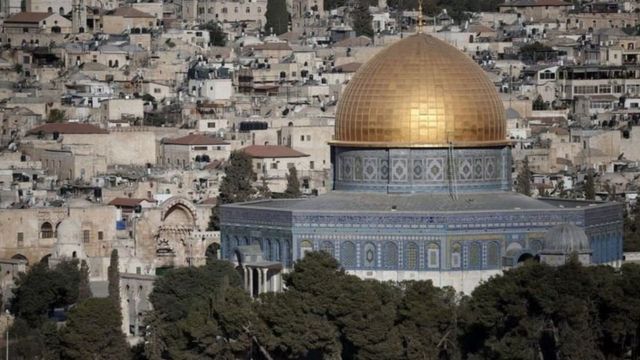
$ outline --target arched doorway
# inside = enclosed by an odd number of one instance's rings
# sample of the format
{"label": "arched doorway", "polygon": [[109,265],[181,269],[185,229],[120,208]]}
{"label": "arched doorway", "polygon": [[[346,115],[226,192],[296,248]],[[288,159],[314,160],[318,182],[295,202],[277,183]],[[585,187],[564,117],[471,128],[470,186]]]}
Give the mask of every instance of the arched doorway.
{"label": "arched doorway", "polygon": [[205,254],[206,262],[208,263],[211,261],[220,259],[219,258],[219,256],[220,244],[216,243],[211,243],[206,249]]}
{"label": "arched doorway", "polygon": [[48,255],[43,256],[40,261],[42,263],[46,265],[47,265],[49,264],[49,260],[51,256],[51,254],[46,254]]}
{"label": "arched doorway", "polygon": [[526,262],[529,261],[535,261],[535,257],[530,253],[523,253],[518,257],[517,264],[521,264]]}
{"label": "arched doorway", "polygon": [[26,262],[26,265],[30,264],[29,263],[27,257],[21,254],[16,254],[12,256],[11,259],[16,260],[22,260]]}

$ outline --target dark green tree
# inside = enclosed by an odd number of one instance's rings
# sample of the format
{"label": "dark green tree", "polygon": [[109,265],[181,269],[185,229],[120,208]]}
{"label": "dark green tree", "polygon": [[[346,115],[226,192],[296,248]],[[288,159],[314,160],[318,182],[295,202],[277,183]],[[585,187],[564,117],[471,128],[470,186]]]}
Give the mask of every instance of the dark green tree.
{"label": "dark green tree", "polygon": [[250,200],[256,192],[252,185],[255,175],[253,172],[251,158],[245,153],[241,151],[233,151],[225,167],[225,174],[220,184],[218,200],[216,204],[213,208],[209,219],[208,228],[209,231],[215,231],[219,230],[219,206],[230,203],[243,202]]}
{"label": "dark green tree", "polygon": [[356,33],[357,36],[363,35],[369,37],[373,37],[374,33],[373,31],[372,22],[373,18],[369,10],[369,2],[362,0],[358,0],[355,5],[351,10],[350,15],[353,25],[353,29]]}
{"label": "dark green tree", "polygon": [[117,359],[129,359],[131,354],[121,327],[121,317],[114,314],[120,314],[120,308],[110,298],[91,298],[79,304],[71,310],[61,336],[61,348],[62,358],[83,360],[88,359],[102,359],[106,360]]}
{"label": "dark green tree", "polygon": [[208,30],[210,39],[210,44],[214,46],[226,46],[227,35],[222,29],[219,23],[212,21],[208,21],[203,27],[203,29]]}
{"label": "dark green tree", "polygon": [[119,260],[118,253],[117,249],[113,249],[111,253],[110,260],[110,264],[108,268],[108,291],[109,297],[119,308],[120,304],[120,283],[119,264]]}
{"label": "dark green tree", "polygon": [[83,301],[88,299],[92,297],[89,280],[89,269],[87,264],[85,260],[81,260],[79,286],[78,300]]}
{"label": "dark green tree", "polygon": [[295,166],[291,166],[287,175],[287,186],[284,193],[285,197],[290,198],[296,198],[301,196],[300,184]]}
{"label": "dark green tree", "polygon": [[78,269],[78,261],[74,259],[73,261],[65,261],[58,264],[56,268],[50,269],[46,263],[37,263],[26,273],[20,274],[16,282],[16,286],[13,290],[14,295],[10,307],[11,311],[15,316],[25,320],[30,327],[37,328],[47,319],[48,314],[58,307],[66,307],[77,302],[80,277],[80,273]]}
{"label": "dark green tree", "polygon": [[640,251],[640,206],[636,201],[636,205],[631,206],[628,212],[625,208],[624,217],[624,233],[623,250],[626,252],[631,252]]}
{"label": "dark green tree", "polygon": [[48,114],[47,121],[49,123],[60,123],[65,121],[66,119],[66,112],[65,110],[57,109],[51,109]]}
{"label": "dark green tree", "polygon": [[594,174],[592,169],[587,170],[587,175],[585,179],[584,190],[584,195],[587,200],[594,200],[595,198],[595,183]]}
{"label": "dark green tree", "polygon": [[458,321],[456,295],[454,290],[450,288],[437,288],[429,281],[411,281],[403,284],[405,288],[403,298],[398,310],[399,329],[404,351],[402,358],[409,359],[439,359],[443,357],[448,358],[458,358],[458,331],[457,327]]}
{"label": "dark green tree", "polygon": [[516,180],[516,191],[527,196],[531,196],[531,185],[532,175],[529,166],[528,157],[525,156],[523,161],[518,172]]}
{"label": "dark green tree", "polygon": [[548,104],[544,101],[541,95],[537,95],[539,96],[533,101],[532,106],[533,110],[546,110],[549,108]]}
{"label": "dark green tree", "polygon": [[242,287],[242,281],[238,273],[227,261],[212,261],[202,267],[181,268],[171,270],[157,280],[150,298],[153,308],[148,317],[149,333],[146,351],[149,357],[169,359],[202,358],[243,358],[249,353],[256,321],[251,305],[251,300]]}
{"label": "dark green tree", "polygon": [[270,34],[280,35],[288,31],[289,19],[290,15],[287,10],[286,0],[268,0],[266,14],[265,12],[266,21],[264,29],[265,33]]}

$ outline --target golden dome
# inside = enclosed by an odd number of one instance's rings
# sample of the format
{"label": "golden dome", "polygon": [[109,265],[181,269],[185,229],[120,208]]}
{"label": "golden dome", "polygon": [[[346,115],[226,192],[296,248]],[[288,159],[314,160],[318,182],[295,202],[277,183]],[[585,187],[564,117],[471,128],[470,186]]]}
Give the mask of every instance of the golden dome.
{"label": "golden dome", "polygon": [[396,42],[373,57],[352,78],[339,101],[336,114],[336,134],[332,145],[364,147],[447,147],[449,143],[462,147],[507,145],[505,129],[506,125],[504,107],[493,85],[478,65],[462,52],[440,40],[426,34],[417,34]]}

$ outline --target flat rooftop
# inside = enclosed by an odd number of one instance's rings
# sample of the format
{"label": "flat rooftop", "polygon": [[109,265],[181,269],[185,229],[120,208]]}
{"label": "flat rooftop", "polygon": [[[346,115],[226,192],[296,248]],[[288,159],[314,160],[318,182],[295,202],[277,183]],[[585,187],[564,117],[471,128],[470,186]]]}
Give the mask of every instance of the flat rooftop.
{"label": "flat rooftop", "polygon": [[276,199],[256,201],[230,205],[236,207],[298,211],[365,212],[382,212],[386,211],[405,212],[449,212],[482,211],[535,210],[559,210],[563,208],[577,208],[603,205],[603,202],[570,200],[538,199],[511,192],[460,193],[455,201],[448,193],[431,193],[397,194],[333,191],[326,194],[314,197],[295,199]]}

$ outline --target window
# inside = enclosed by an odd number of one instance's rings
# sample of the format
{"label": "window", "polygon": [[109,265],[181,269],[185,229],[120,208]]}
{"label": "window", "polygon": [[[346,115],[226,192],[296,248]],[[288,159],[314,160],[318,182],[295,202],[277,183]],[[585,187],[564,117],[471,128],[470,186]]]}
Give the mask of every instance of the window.
{"label": "window", "polygon": [[276,162],[272,162],[274,163],[271,163],[271,169],[277,169],[278,167]]}
{"label": "window", "polygon": [[300,259],[304,258],[305,254],[308,252],[314,251],[313,250],[313,245],[311,241],[307,240],[303,240],[300,244]]}
{"label": "window", "polygon": [[198,151],[205,151],[209,148],[206,146],[195,146],[194,145],[193,150]]}
{"label": "window", "polygon": [[250,7],[246,7],[246,13],[249,14],[250,12]]}
{"label": "window", "polygon": [[310,135],[307,135],[306,138],[307,141],[310,141],[311,137]]}
{"label": "window", "polygon": [[261,13],[262,11],[261,7],[258,7],[257,10],[258,13]]}
{"label": "window", "polygon": [[490,267],[494,268],[499,266],[500,257],[500,253],[499,246],[497,242],[490,242],[487,247],[487,265]]}
{"label": "window", "polygon": [[386,242],[383,246],[383,267],[389,269],[396,269],[398,262],[398,252],[397,245],[392,242]]}
{"label": "window", "polygon": [[280,261],[281,259],[281,245],[279,240],[275,240],[274,244],[273,253],[274,251],[273,260],[276,261]]}
{"label": "window", "polygon": [[235,7],[234,10],[235,13],[238,13],[238,7]]}
{"label": "window", "polygon": [[23,33],[28,33],[29,31],[30,30],[26,27],[23,28]]}
{"label": "window", "polygon": [[574,86],[574,94],[597,94],[598,92],[598,87],[594,85],[595,86],[589,86],[583,85],[585,86]]}
{"label": "window", "polygon": [[207,125],[208,128],[214,128],[216,127],[216,123],[214,122],[208,122]]}
{"label": "window", "polygon": [[341,261],[342,265],[346,268],[353,268],[357,266],[356,259],[356,248],[354,242],[347,241],[342,244],[341,255]]}
{"label": "window", "polygon": [[305,140],[305,136],[303,135],[300,136],[300,141],[304,141]]}
{"label": "window", "polygon": [[439,246],[433,243],[428,245],[427,250],[427,258],[428,268],[438,268],[439,266]]}
{"label": "window", "polygon": [[461,248],[460,244],[454,244],[452,248],[451,259],[451,267],[454,268],[460,268],[461,264]]}
{"label": "window", "polygon": [[271,260],[272,252],[272,244],[270,239],[266,239],[264,242],[264,247],[263,254],[266,260]]}
{"label": "window", "polygon": [[223,15],[224,14],[227,14],[228,10],[225,6],[222,10]]}
{"label": "window", "polygon": [[473,243],[469,248],[469,266],[470,268],[474,268],[476,269],[481,268],[482,264],[482,252],[481,245],[478,243]]}
{"label": "window", "polygon": [[154,88],[154,93],[157,94],[161,93],[161,89],[159,88]]}
{"label": "window", "polygon": [[104,240],[104,235],[103,231],[98,231],[98,240]]}
{"label": "window", "polygon": [[90,230],[83,230],[83,242],[85,243],[89,243],[90,241]]}
{"label": "window", "polygon": [[417,270],[418,266],[418,248],[416,244],[412,242],[411,242],[407,244],[406,255],[406,266],[408,270]]}
{"label": "window", "polygon": [[602,94],[610,94],[611,92],[611,85],[605,84],[601,84],[599,87],[599,88],[598,92]]}
{"label": "window", "polygon": [[22,232],[18,232],[17,235],[17,247],[19,247],[19,248],[24,246],[24,233]]}
{"label": "window", "polygon": [[54,233],[52,225],[48,222],[44,222],[41,226],[40,232],[41,234],[41,238],[45,239],[52,238],[54,237]]}
{"label": "window", "polygon": [[261,163],[256,163],[256,169],[259,170],[261,169]]}
{"label": "window", "polygon": [[320,246],[320,250],[325,252],[333,256],[334,254],[334,247],[332,242],[328,241],[324,241]]}
{"label": "window", "polygon": [[310,170],[313,170],[314,168],[314,161],[310,161],[309,166]]}
{"label": "window", "polygon": [[555,73],[550,71],[551,70],[546,70],[542,72],[541,72],[539,77],[540,77],[541,80],[554,80],[555,78]]}
{"label": "window", "polygon": [[365,267],[375,267],[376,263],[376,248],[374,244],[370,243],[366,243],[364,247],[363,258],[363,263]]}

